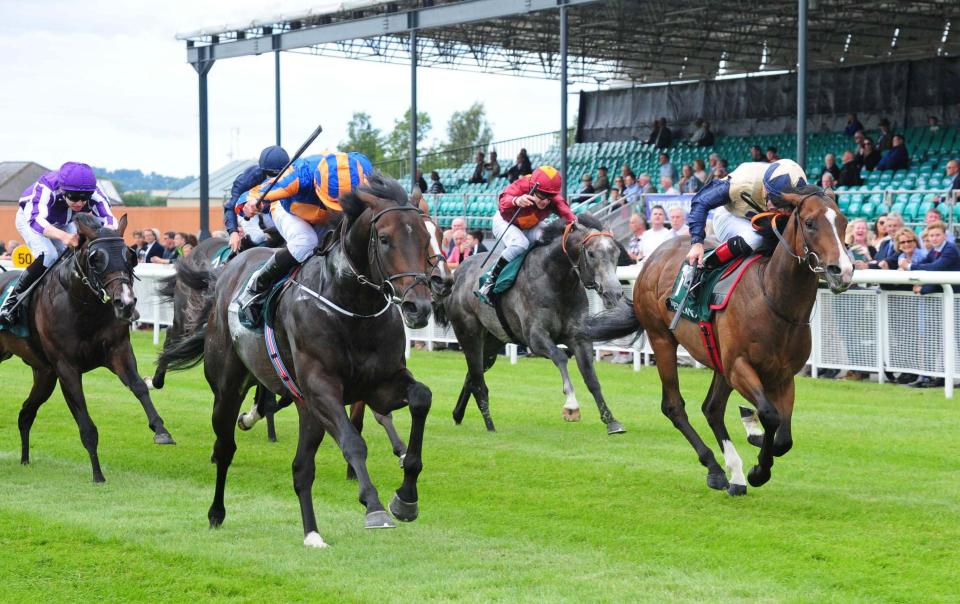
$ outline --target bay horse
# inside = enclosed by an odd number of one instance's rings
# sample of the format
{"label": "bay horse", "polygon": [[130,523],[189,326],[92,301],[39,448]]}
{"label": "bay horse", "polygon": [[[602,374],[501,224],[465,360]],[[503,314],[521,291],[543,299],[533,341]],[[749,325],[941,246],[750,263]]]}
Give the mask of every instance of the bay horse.
{"label": "bay horse", "polygon": [[[816,300],[818,276],[822,275],[833,293],[841,293],[849,287],[854,270],[841,239],[847,221],[831,197],[817,186],[802,186],[783,195],[784,217],[772,225],[779,240],[771,257],[761,259],[748,266],[725,310],[716,312],[714,324],[721,368],[714,365],[703,342],[699,326],[683,319],[672,333],[668,328],[673,314],[666,305],[688,246],[677,241],[661,245],[647,261],[635,284],[632,303],[594,317],[588,322],[588,335],[595,340],[608,340],[644,330],[653,349],[662,386],[662,411],[695,449],[700,462],[708,469],[707,484],[712,489],[726,489],[730,495],[744,495],[747,489],[742,462],[723,422],[728,397],[734,389],[755,406],[763,432],[757,463],[746,477],[755,488],[769,481],[774,458],[786,454],[792,446],[791,421],[795,397],[795,376],[807,362],[811,347],[810,315]],[[682,345],[698,362],[714,370],[713,379],[701,409],[719,445],[731,475],[729,482],[713,453],[689,423],[679,388],[677,368],[677,345]]]}
{"label": "bay horse", "polygon": [[345,405],[362,400],[381,416],[408,405],[413,420],[406,454],[401,462],[405,478],[390,503],[391,513],[401,521],[414,521],[419,514],[417,480],[422,469],[421,454],[424,428],[432,397],[429,388],[415,380],[405,364],[405,323],[415,329],[426,325],[432,309],[428,274],[424,271],[431,246],[419,210],[408,203],[407,195],[396,181],[375,173],[355,191],[340,198],[345,213],[339,230],[322,254],[309,258],[276,304],[273,322],[276,337],[273,355],[284,367],[275,372],[264,336],[240,326],[234,299],[271,250],[253,249],[232,260],[217,278],[208,323],[162,355],[172,369],[186,368],[203,360],[205,376],[214,394],[213,425],[216,436],[213,455],[217,465],[215,494],[207,516],[212,527],[219,527],[225,519],[224,493],[226,477],[236,449],[235,437],[236,418],[244,396],[253,383],[260,382],[276,393],[287,387],[296,393],[300,425],[298,446],[293,465],[294,489],[300,501],[305,546],[326,547],[318,531],[311,492],[315,474],[315,454],[325,434],[330,433],[357,474],[361,502],[366,508],[366,528],[393,527],[366,468],[367,446],[347,416]]}
{"label": "bay horse", "polygon": [[[27,320],[30,335],[23,339],[7,331],[0,332],[0,362],[16,355],[32,368],[34,384],[20,411],[18,422],[21,439],[21,464],[29,464],[29,435],[39,408],[51,395],[58,381],[69,409],[79,427],[81,442],[89,454],[94,482],[105,482],[98,456],[98,431],[88,412],[82,385],[82,374],[99,367],[107,367],[136,396],[144,410],[156,444],[175,444],[153,405],[147,387],[138,373],[136,359],[130,343],[130,324],[137,318],[136,299],[133,293],[133,269],[137,261],[136,256],[124,243],[123,234],[127,225],[126,214],[119,219],[116,230],[101,226],[97,219],[87,214],[78,214],[75,219],[81,243],[76,250],[66,252],[38,283],[30,296]],[[13,271],[0,275],[0,291],[17,276]]]}
{"label": "bay horse", "polygon": [[452,324],[458,341],[465,355],[468,369],[453,415],[456,425],[461,423],[471,394],[475,399],[488,431],[496,431],[489,409],[488,389],[483,374],[492,367],[503,344],[512,341],[526,345],[532,352],[551,359],[561,373],[565,403],[562,416],[568,421],[580,421],[580,410],[567,368],[568,355],[557,346],[563,343],[575,356],[580,373],[594,398],[609,435],[626,432],[607,407],[595,370],[592,344],[583,332],[588,311],[587,288],[596,290],[608,309],[622,300],[623,292],[616,275],[616,267],[620,249],[610,233],[603,232],[601,223],[585,213],[571,227],[557,220],[544,228],[540,243],[529,251],[512,288],[501,295],[500,303],[510,334],[504,328],[494,309],[473,294],[486,267],[488,254],[469,256],[455,272],[453,291],[444,299],[436,317],[441,324]]}

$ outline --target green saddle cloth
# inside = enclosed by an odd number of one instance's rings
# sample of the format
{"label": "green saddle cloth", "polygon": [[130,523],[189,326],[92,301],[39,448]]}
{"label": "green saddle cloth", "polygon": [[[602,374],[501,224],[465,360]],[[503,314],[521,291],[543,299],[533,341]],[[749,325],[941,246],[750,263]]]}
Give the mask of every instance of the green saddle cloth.
{"label": "green saddle cloth", "polygon": [[[737,283],[740,275],[756,256],[746,258],[737,258],[716,268],[702,272],[698,281],[691,286],[695,288],[687,298],[684,306],[680,311],[682,317],[694,322],[710,321],[714,312],[727,302],[730,291]],[[683,278],[683,265],[674,282],[673,292],[666,302],[669,309],[676,312],[686,293],[687,288]]]}
{"label": "green saddle cloth", "polygon": [[[501,295],[509,290],[515,284],[517,276],[530,249],[513,259],[506,265],[499,275],[491,293],[497,295]],[[483,287],[489,279],[492,268],[483,273],[479,279],[478,289]]]}
{"label": "green saddle cloth", "polygon": [[[27,323],[28,308],[29,302],[29,294],[27,294],[28,298],[22,301],[16,311],[16,321],[10,325],[0,324],[0,331],[8,331],[19,337],[25,338],[29,336],[29,327]],[[0,295],[0,307],[7,300],[18,280],[13,278],[3,290],[2,295]]]}
{"label": "green saddle cloth", "polygon": [[232,252],[231,248],[229,246],[225,246],[214,254],[211,259],[211,267],[215,269],[220,267],[224,265],[229,259]]}

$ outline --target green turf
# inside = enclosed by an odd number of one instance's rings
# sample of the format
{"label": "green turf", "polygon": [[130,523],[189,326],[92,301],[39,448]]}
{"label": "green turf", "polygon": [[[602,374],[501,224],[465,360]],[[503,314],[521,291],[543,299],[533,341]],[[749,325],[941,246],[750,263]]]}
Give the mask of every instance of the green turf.
{"label": "green turf", "polygon": [[[895,386],[800,379],[794,425],[795,449],[775,463],[771,482],[739,499],[708,489],[692,449],[659,411],[659,383],[654,370],[600,364],[599,371],[610,405],[629,433],[608,438],[583,384],[577,380],[584,422],[563,423],[559,376],[543,359],[522,359],[516,367],[502,360],[488,375],[497,434],[487,434],[472,403],[463,426],[453,426],[450,413],[463,378],[464,362],[460,353],[415,351],[409,366],[434,392],[434,407],[427,425],[419,520],[390,531],[365,531],[355,483],[346,482],[343,458],[329,439],[320,447],[315,497],[321,533],[331,549],[305,549],[290,470],[295,441],[296,414],[287,410],[278,417],[279,444],[268,443],[262,422],[253,432],[238,434],[238,452],[228,481],[226,522],[220,530],[207,530],[206,514],[212,495],[210,394],[199,369],[168,377],[168,386],[153,397],[178,445],[154,446],[140,406],[112,375],[100,370],[85,377],[89,407],[100,434],[100,452],[107,484],[92,485],[88,459],[59,391],[41,410],[33,432],[32,465],[20,466],[16,412],[29,387],[29,372],[16,358],[0,366],[4,410],[0,417],[0,595],[3,602],[118,601],[308,601],[312,602],[535,601],[957,601],[960,597],[960,472],[957,468],[959,402],[943,400],[941,390],[917,391]],[[402,477],[383,431],[369,420],[370,470],[385,504]],[[706,371],[683,370],[681,380],[695,428],[710,436],[698,408],[709,379]],[[756,460],[731,405],[727,422],[748,468]],[[150,371],[154,350],[147,334],[137,334],[135,342],[144,374]],[[402,435],[410,428],[405,410],[395,418]]]}

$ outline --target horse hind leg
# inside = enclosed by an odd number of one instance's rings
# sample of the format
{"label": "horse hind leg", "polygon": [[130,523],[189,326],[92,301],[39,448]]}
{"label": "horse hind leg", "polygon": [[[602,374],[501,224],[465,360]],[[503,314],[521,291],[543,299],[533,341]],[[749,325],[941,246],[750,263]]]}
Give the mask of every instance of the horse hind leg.
{"label": "horse hind leg", "polygon": [[216,370],[212,369],[214,364],[209,357],[205,362],[205,372],[207,380],[214,394],[214,402],[211,422],[216,437],[211,460],[217,465],[214,499],[208,511],[208,518],[211,529],[222,526],[226,514],[224,502],[226,478],[237,447],[235,438],[236,418],[249,387],[246,369],[232,349]]}
{"label": "horse hind leg", "polygon": [[327,547],[318,530],[312,498],[312,489],[315,478],[315,455],[325,433],[320,424],[311,414],[308,410],[298,407],[300,414],[298,445],[292,468],[294,490],[300,503],[302,521],[304,536],[304,545],[308,547],[321,548]]}
{"label": "horse hind leg", "polygon": [[469,394],[473,395],[484,421],[486,429],[491,432],[496,431],[489,408],[489,392],[484,378],[485,366],[486,337],[475,337],[470,339],[461,339],[461,345],[467,362],[468,372],[463,389],[454,412],[454,419],[457,424],[462,420],[466,405],[469,399]]}
{"label": "horse hind leg", "polygon": [[702,411],[712,430],[723,453],[726,467],[730,474],[729,479],[730,485],[727,490],[728,494],[732,496],[745,495],[747,491],[746,484],[746,479],[743,472],[743,462],[731,440],[725,425],[724,418],[728,399],[732,389],[721,374],[715,372],[707,395],[702,406]]}
{"label": "horse hind leg", "polygon": [[21,438],[21,463],[25,465],[29,464],[29,439],[31,428],[35,420],[39,407],[48,400],[56,385],[57,379],[55,372],[48,368],[33,368],[34,383],[30,392],[21,409],[18,419],[18,425]]}
{"label": "horse hind leg", "polygon": [[375,419],[384,429],[391,443],[393,454],[401,460],[401,465],[404,457],[407,451],[407,446],[400,437],[392,421],[392,414],[381,415],[375,411],[373,413]]}
{"label": "horse hind leg", "polygon": [[58,368],[58,376],[67,405],[79,428],[81,441],[89,455],[92,469],[93,481],[99,483],[105,482],[98,456],[98,431],[88,412],[82,388],[82,379],[78,369],[62,363]]}
{"label": "horse hind leg", "polygon": [[[755,404],[758,416],[764,430],[764,435],[758,456],[758,462],[749,472],[747,478],[751,486],[758,487],[768,482],[771,476],[775,435],[780,424],[780,415],[776,406],[770,401],[756,372],[746,361],[739,359],[734,362],[730,372],[730,379],[732,386],[746,398]],[[783,390],[789,393],[792,401],[793,387],[792,382]]]}
{"label": "horse hind leg", "polygon": [[[357,433],[362,435],[366,404],[364,402],[360,401],[350,405],[350,421]],[[357,480],[357,475],[354,469],[350,463],[347,463],[347,467],[346,476],[347,480],[353,481]]]}
{"label": "horse hind leg", "polygon": [[272,393],[261,385],[258,384],[255,389],[254,402],[249,411],[238,415],[237,420],[237,427],[242,431],[249,431],[262,419],[267,415],[267,409],[270,401],[268,399],[273,397]]}

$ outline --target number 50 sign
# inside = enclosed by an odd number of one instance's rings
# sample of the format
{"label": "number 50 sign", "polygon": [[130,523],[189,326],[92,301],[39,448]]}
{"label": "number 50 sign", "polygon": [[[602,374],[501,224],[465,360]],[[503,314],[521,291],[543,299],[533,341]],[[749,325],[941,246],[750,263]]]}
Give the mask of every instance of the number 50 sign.
{"label": "number 50 sign", "polygon": [[28,246],[21,244],[14,249],[11,254],[11,259],[14,266],[22,269],[27,267],[32,263],[34,259]]}

